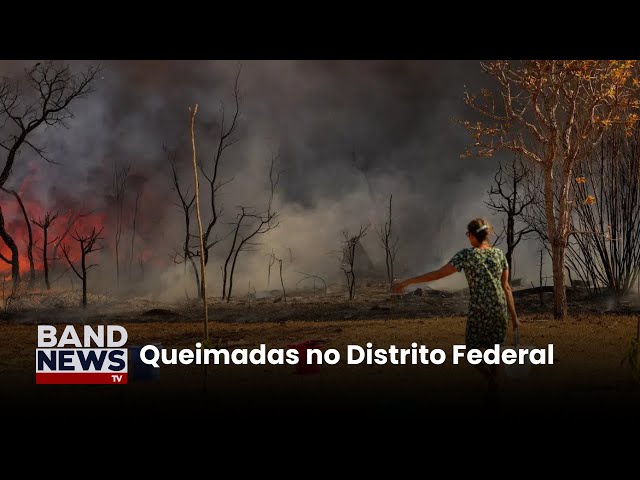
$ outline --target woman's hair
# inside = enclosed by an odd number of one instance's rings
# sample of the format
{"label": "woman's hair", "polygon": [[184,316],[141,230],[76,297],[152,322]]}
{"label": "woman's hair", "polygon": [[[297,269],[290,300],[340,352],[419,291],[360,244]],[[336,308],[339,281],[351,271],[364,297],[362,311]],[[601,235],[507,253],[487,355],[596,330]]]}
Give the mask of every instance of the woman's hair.
{"label": "woman's hair", "polygon": [[473,235],[480,243],[484,242],[488,237],[492,228],[490,224],[486,220],[482,218],[477,218],[470,221],[467,227],[469,233]]}

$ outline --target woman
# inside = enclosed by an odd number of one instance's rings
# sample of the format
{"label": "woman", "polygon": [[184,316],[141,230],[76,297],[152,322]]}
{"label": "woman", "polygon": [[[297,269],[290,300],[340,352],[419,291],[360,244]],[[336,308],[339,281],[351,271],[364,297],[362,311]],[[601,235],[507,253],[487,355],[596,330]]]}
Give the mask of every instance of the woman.
{"label": "woman", "polygon": [[[457,252],[448,264],[437,270],[399,282],[394,287],[394,292],[401,293],[405,287],[413,284],[424,283],[444,278],[458,271],[464,271],[469,286],[470,294],[469,314],[466,325],[466,345],[469,349],[473,348],[484,349],[493,347],[504,342],[507,328],[507,315],[509,315],[514,329],[519,325],[509,280],[509,271],[505,255],[500,249],[492,247],[489,243],[490,226],[483,218],[476,218],[468,224],[466,234],[472,247]],[[488,380],[490,392],[497,388],[497,366],[481,364],[477,366]]]}

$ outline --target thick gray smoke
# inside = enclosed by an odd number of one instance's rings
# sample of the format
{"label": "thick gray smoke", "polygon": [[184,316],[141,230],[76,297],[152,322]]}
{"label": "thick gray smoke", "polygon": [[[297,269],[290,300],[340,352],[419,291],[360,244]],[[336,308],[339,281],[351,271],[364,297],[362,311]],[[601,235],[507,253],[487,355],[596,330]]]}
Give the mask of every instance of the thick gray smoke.
{"label": "thick gray smoke", "polygon": [[[259,240],[261,245],[242,254],[234,292],[266,288],[268,255],[272,250],[285,260],[286,283],[292,287],[301,277],[296,272],[316,273],[341,283],[338,251],[344,229],[353,231],[370,222],[371,226],[363,244],[374,264],[380,265],[384,254],[377,244],[375,228],[384,222],[385,206],[391,193],[394,197],[394,223],[400,242],[397,276],[417,274],[446,262],[457,250],[466,246],[465,225],[473,217],[489,214],[483,202],[498,161],[459,158],[470,138],[454,121],[470,115],[461,98],[465,85],[476,90],[482,80],[477,61],[243,61],[240,79],[242,98],[239,132],[241,140],[225,152],[220,178],[234,180],[221,190],[225,219],[217,226],[219,238],[224,236],[239,204],[265,208],[268,194],[268,164],[272,150],[280,151],[280,168],[284,170],[274,204],[279,213],[280,226]],[[169,257],[183,239],[183,220],[170,179],[170,171],[163,145],[176,150],[183,186],[193,185],[188,124],[188,106],[199,103],[196,136],[199,159],[206,164],[212,159],[218,137],[221,101],[228,116],[232,110],[232,85],[239,63],[227,61],[108,61],[96,82],[96,92],[73,106],[75,118],[68,122],[70,129],[48,129],[35,138],[61,165],[47,165],[25,149],[10,181],[43,208],[105,211],[105,243],[109,248],[99,254],[101,288],[112,288],[115,273],[112,264],[114,202],[112,184],[114,163],[132,165],[132,177],[127,191],[123,249],[127,258],[131,232],[132,211],[137,191],[142,191],[139,206],[136,248],[145,252],[145,282],[155,293],[183,295],[185,286],[194,291],[190,270],[185,285],[182,266],[174,266]],[[220,288],[220,266],[228,248],[224,242],[217,246],[208,268],[213,294]],[[0,67],[5,75],[18,74],[29,62],[1,62]],[[439,286],[462,286],[462,275]],[[136,254],[133,279],[142,275]],[[72,62],[74,69],[96,62]],[[203,220],[208,221],[210,209],[204,207]]]}

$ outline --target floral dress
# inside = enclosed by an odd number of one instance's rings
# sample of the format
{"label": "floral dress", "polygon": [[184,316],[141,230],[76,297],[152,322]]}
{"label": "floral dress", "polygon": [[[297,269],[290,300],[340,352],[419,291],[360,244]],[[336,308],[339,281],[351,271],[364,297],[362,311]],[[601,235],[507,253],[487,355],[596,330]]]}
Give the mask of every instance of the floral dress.
{"label": "floral dress", "polygon": [[497,248],[466,248],[455,254],[450,262],[459,271],[464,271],[469,285],[470,295],[469,313],[466,328],[466,347],[471,348],[490,348],[497,344],[503,343],[506,335],[508,314],[506,298],[501,281],[502,272],[508,268],[506,258],[503,252]]}

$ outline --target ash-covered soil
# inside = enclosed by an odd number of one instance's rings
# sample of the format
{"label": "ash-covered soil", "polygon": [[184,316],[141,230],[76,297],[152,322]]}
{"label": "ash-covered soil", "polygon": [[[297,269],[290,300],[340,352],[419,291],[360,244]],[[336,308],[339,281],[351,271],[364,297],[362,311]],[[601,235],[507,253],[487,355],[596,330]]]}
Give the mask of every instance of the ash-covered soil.
{"label": "ash-covered soil", "polygon": [[[325,418],[374,418],[399,416],[413,423],[420,420],[430,423],[440,418],[465,418],[465,422],[485,418],[486,383],[470,364],[438,366],[350,365],[323,365],[318,375],[298,375],[292,365],[227,366],[163,365],[157,381],[133,380],[125,387],[85,385],[66,388],[44,388],[34,383],[35,347],[38,335],[33,323],[55,323],[120,324],[128,330],[130,345],[160,344],[165,348],[190,348],[203,339],[202,304],[196,300],[172,302],[151,298],[118,298],[106,295],[90,295],[88,309],[79,308],[80,292],[58,291],[46,293],[32,292],[14,300],[0,322],[0,394],[9,401],[7,410],[21,416],[73,408],[83,420],[100,412],[115,419],[130,415],[164,426],[173,419],[176,423],[214,421],[222,411],[228,419],[246,418],[307,418],[308,412],[322,412]],[[517,291],[516,301],[522,322],[520,338],[524,345],[543,347],[552,342],[555,346],[554,365],[532,367],[529,377],[522,379],[504,378],[499,400],[505,428],[516,418],[555,418],[566,420],[568,414],[581,421],[600,415],[609,425],[612,412],[625,422],[634,418],[640,422],[637,412],[640,390],[623,358],[636,334],[639,309],[637,297],[619,300],[606,296],[590,297],[584,292],[569,289],[569,318],[562,322],[551,319],[552,293],[543,292],[544,307],[536,291]],[[312,292],[291,292],[286,301],[277,293],[266,293],[235,299],[228,304],[213,298],[209,300],[212,344],[225,348],[254,348],[263,343],[275,349],[309,340],[323,340],[325,347],[339,350],[344,355],[349,344],[406,347],[414,342],[450,352],[452,345],[463,343],[468,298],[464,292],[424,291],[420,294],[391,295],[380,285],[359,290],[356,300],[348,301],[343,294],[316,295]],[[506,342],[514,341],[510,332]]]}
{"label": "ash-covered soil", "polygon": [[[324,294],[320,291],[299,290],[287,292],[286,301],[281,291],[274,290],[233,298],[229,303],[213,297],[208,298],[209,317],[212,321],[228,323],[245,323],[307,321],[315,322],[349,320],[383,320],[457,316],[466,315],[469,297],[466,291],[445,291],[426,288],[402,295],[390,294],[383,284],[360,288],[351,302],[344,292]],[[7,307],[0,317],[0,321],[17,324],[50,323],[72,323],[189,322],[202,320],[202,302],[196,299],[187,299],[172,301],[151,296],[143,297],[120,296],[89,293],[87,309],[80,307],[81,295],[79,291],[53,290],[48,292],[44,291],[24,292],[9,301]],[[634,294],[621,299],[607,294],[591,295],[585,290],[568,288],[569,313],[575,316],[595,313],[628,314],[640,313],[640,297]],[[553,302],[551,287],[544,287],[542,295],[538,289],[515,289],[514,294],[518,313],[533,318],[550,319]]]}

